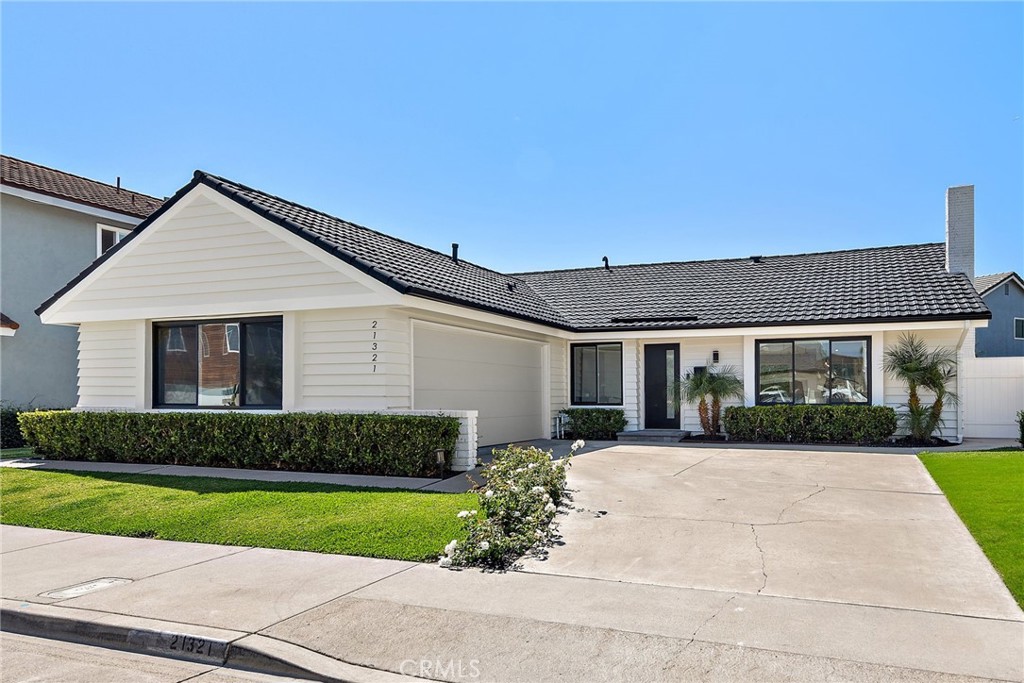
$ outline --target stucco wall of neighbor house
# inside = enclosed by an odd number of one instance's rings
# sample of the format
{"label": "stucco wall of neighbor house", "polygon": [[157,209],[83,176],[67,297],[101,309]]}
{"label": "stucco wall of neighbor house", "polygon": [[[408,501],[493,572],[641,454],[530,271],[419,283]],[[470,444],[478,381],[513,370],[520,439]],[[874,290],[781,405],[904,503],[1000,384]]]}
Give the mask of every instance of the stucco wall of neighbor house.
{"label": "stucco wall of neighbor house", "polygon": [[55,207],[4,194],[0,206],[0,310],[20,324],[17,334],[3,337],[0,343],[0,399],[17,405],[49,407],[69,407],[77,404],[76,369],[77,337],[74,327],[42,324],[33,310],[96,259],[97,223],[130,229],[131,225]]}
{"label": "stucco wall of neighbor house", "polygon": [[975,331],[975,355],[979,358],[1010,357],[1024,357],[1024,339],[1014,339],[1014,318],[1024,318],[1024,290],[1012,279],[1007,283],[1001,284],[987,294],[982,298],[993,314],[987,328],[980,328]]}

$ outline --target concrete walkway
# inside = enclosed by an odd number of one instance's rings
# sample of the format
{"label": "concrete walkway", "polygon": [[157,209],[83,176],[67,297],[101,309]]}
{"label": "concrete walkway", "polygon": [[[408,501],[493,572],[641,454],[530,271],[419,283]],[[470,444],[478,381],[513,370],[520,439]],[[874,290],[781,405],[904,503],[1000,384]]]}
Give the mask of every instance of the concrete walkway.
{"label": "concrete walkway", "polygon": [[[281,673],[313,672],[323,680],[395,680],[401,674],[456,681],[634,680],[755,681],[950,681],[977,678],[1020,681],[1024,676],[1024,616],[915,457],[904,455],[814,453],[617,445],[578,457],[570,474],[577,500],[561,524],[563,539],[546,561],[529,561],[516,573],[450,572],[431,565],[309,553],[110,537],[0,526],[4,629],[50,623],[66,638],[87,634],[147,634],[153,651],[168,647],[172,635],[195,635],[225,646],[227,663],[277,662]],[[121,584],[60,591],[106,577],[131,579]]]}

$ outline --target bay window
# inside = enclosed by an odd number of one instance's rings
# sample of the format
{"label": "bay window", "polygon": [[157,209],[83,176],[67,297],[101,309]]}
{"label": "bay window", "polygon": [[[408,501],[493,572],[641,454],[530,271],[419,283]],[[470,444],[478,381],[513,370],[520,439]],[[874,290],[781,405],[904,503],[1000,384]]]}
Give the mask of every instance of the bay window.
{"label": "bay window", "polygon": [[868,338],[822,338],[820,339],[762,340],[756,343],[758,387],[757,403],[761,405],[774,404],[870,404],[869,370],[870,343]]}
{"label": "bay window", "polygon": [[280,408],[282,401],[282,319],[278,317],[224,321],[201,321],[154,323],[154,407],[234,408]]}

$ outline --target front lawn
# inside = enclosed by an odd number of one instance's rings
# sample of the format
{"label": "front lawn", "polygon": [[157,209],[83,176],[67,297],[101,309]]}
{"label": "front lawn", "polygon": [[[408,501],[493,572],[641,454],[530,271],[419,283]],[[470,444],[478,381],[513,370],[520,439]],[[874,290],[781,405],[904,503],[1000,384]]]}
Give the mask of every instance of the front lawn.
{"label": "front lawn", "polygon": [[999,573],[1019,604],[1024,607],[1024,476],[1024,450],[1004,450],[1006,451],[922,453],[920,458],[951,504]]}
{"label": "front lawn", "polygon": [[28,447],[23,447],[19,448],[9,448],[0,450],[0,459],[4,460],[9,459],[23,458],[36,457],[32,448]]}
{"label": "front lawn", "polygon": [[430,493],[298,483],[271,483],[215,478],[99,473],[77,473],[1,468],[0,473],[1,522],[6,524],[124,536],[335,553],[419,561],[435,560],[450,540],[464,537],[463,525],[456,515],[461,510],[477,507],[475,494]]}

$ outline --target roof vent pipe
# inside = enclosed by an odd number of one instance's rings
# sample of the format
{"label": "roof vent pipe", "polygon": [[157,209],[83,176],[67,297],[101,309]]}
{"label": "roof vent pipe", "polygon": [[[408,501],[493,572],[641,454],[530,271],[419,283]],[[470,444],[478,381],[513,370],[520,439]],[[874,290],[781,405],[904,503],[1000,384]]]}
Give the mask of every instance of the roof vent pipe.
{"label": "roof vent pipe", "polygon": [[607,256],[603,256],[602,258],[603,264],[604,262],[604,267],[606,270],[610,270],[609,259]]}
{"label": "roof vent pipe", "polygon": [[116,189],[119,194],[121,190],[121,180],[120,176],[116,176]]}
{"label": "roof vent pipe", "polygon": [[763,257],[760,255],[755,255],[750,257],[751,262],[754,263],[761,263],[761,261]]}
{"label": "roof vent pipe", "polygon": [[458,263],[459,261],[458,257],[459,243],[452,243],[452,258],[453,262]]}

